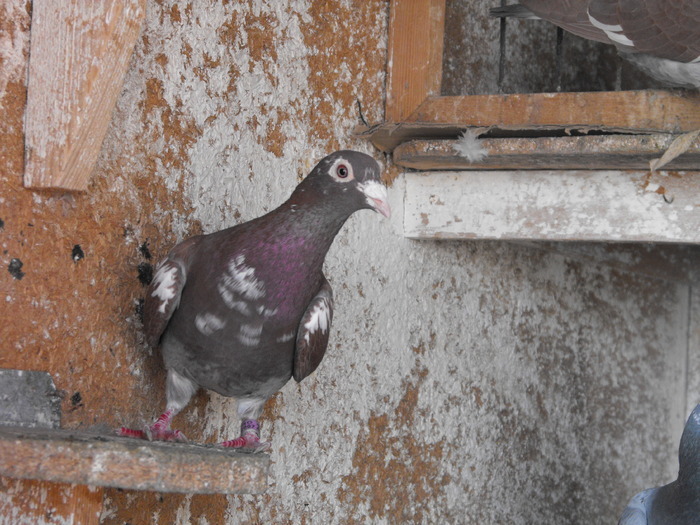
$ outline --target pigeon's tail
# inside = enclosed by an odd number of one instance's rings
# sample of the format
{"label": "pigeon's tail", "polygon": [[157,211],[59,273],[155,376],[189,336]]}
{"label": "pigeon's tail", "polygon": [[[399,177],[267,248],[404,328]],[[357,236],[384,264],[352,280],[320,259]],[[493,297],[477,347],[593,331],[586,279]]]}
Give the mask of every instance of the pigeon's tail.
{"label": "pigeon's tail", "polygon": [[511,17],[525,19],[540,19],[531,10],[524,6],[519,4],[508,5],[510,6],[490,8],[490,16],[502,18],[507,17]]}

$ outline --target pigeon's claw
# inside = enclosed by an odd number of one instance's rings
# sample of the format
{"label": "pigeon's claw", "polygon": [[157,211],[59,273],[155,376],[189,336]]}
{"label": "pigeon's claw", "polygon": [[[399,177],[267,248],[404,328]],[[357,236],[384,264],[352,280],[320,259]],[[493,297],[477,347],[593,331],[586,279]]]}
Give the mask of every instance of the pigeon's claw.
{"label": "pigeon's claw", "polygon": [[170,430],[170,424],[176,412],[174,409],[168,409],[151,425],[142,430],[130,429],[122,426],[117,432],[118,436],[129,437],[139,439],[144,439],[152,441],[187,442],[185,435],[180,430]]}
{"label": "pigeon's claw", "polygon": [[137,439],[147,439],[145,431],[141,430],[133,429],[125,427],[122,427],[116,431],[117,436],[126,437]]}
{"label": "pigeon's claw", "polygon": [[258,453],[268,451],[271,447],[271,443],[260,441],[259,437],[251,434],[247,434],[232,440],[225,441],[219,444],[220,447],[233,448],[242,452]]}
{"label": "pigeon's claw", "polygon": [[243,419],[241,426],[241,436],[235,439],[226,441],[219,444],[219,446],[236,449],[243,452],[258,453],[268,451],[271,447],[271,443],[261,441],[259,435],[260,426],[257,420],[251,419]]}
{"label": "pigeon's claw", "polygon": [[119,436],[152,441],[183,442],[184,443],[188,442],[187,438],[181,431],[157,428],[155,424],[142,430],[132,429],[126,427],[122,427],[116,432]]}
{"label": "pigeon's claw", "polygon": [[154,429],[152,426],[145,429],[144,434],[149,441],[159,441],[180,442],[184,443],[188,442],[186,437],[180,430],[158,429]]}

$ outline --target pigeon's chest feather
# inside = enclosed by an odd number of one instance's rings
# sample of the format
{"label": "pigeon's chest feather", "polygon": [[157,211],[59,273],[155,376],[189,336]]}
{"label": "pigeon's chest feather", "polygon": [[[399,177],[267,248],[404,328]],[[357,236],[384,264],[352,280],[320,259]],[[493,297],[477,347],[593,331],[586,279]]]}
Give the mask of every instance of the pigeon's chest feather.
{"label": "pigeon's chest feather", "polygon": [[[307,243],[303,240],[287,239],[279,242],[247,246],[213,256],[215,263],[209,272],[192,271],[193,279],[188,279],[189,291],[183,297],[183,301],[191,304],[182,304],[181,307],[194,307],[196,311],[209,309],[218,318],[227,318],[238,324],[268,322],[286,326],[297,323],[307,305],[316,292],[320,282],[320,268],[323,261],[315,257],[309,257],[305,249]],[[204,257],[201,264],[207,261]]]}

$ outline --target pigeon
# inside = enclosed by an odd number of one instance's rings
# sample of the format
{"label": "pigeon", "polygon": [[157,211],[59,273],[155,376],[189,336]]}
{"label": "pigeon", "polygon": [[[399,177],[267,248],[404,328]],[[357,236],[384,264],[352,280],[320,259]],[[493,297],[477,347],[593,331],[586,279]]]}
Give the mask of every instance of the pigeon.
{"label": "pigeon", "polygon": [[694,89],[700,87],[700,2],[696,0],[523,0],[519,3],[490,10],[491,15],[497,17],[514,17],[546,20],[576,35],[588,39],[615,45],[620,55],[650,76],[671,87],[681,87]]}
{"label": "pigeon", "polygon": [[677,480],[661,487],[644,490],[633,497],[623,512],[617,525],[700,525],[700,404],[698,404],[688,418],[681,438],[679,450],[679,472]]}
{"label": "pigeon", "polygon": [[322,270],[327,251],[344,223],[356,211],[369,208],[389,218],[391,212],[378,164],[372,157],[356,151],[342,150],[323,158],[294,190],[289,199],[271,212],[250,221],[210,234],[191,237],[176,245],[158,265],[146,293],[143,311],[143,326],[147,342],[154,347],[160,345],[167,374],[165,412],[145,431],[122,427],[117,433],[123,436],[153,440],[186,441],[182,432],[170,428],[173,417],[184,408],[199,387],[238,399],[238,414],[241,420],[241,436],[219,444],[252,453],[269,449],[270,444],[260,440],[259,416],[266,401],[293,377],[299,383],[318,367],[326,351],[333,314],[333,292]]}

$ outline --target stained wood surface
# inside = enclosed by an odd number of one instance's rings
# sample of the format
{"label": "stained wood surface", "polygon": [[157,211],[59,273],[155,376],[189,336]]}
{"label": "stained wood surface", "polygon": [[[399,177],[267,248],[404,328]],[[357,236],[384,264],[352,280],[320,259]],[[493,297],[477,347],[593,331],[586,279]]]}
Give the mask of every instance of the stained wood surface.
{"label": "stained wood surface", "polygon": [[24,186],[35,188],[56,188],[79,191],[86,190],[102,144],[145,13],[145,0],[35,0],[32,5],[31,40],[25,130],[26,162]]}
{"label": "stained wood surface", "polygon": [[[397,147],[393,153],[393,162],[400,167],[423,170],[536,169],[649,169],[649,161],[661,157],[671,144],[674,135],[653,134],[649,135],[607,135],[562,137],[479,139],[479,146],[489,153],[480,162],[471,162],[465,157],[458,154],[455,147],[459,142],[452,140],[419,140],[407,142]],[[695,143],[692,147],[665,167],[665,169],[675,169],[700,170],[700,143]]]}
{"label": "stained wood surface", "polygon": [[263,493],[266,488],[270,456],[245,454],[217,447],[177,443],[152,442],[111,436],[90,435],[73,431],[26,429],[0,427],[0,475],[23,479],[35,479],[83,485],[114,487],[127,489],[206,494]]}
{"label": "stained wood surface", "polygon": [[598,171],[469,171],[465,172],[442,172],[408,173],[404,174],[403,227],[405,237],[420,239],[578,240],[588,241],[700,243],[700,172]]}
{"label": "stained wood surface", "polygon": [[427,99],[420,108],[402,122],[388,122],[368,128],[358,128],[355,134],[369,140],[380,150],[390,152],[402,143],[414,140],[455,139],[463,129],[471,128],[478,134],[489,130],[492,135],[523,136],[570,133],[610,132],[619,133],[680,133],[700,129],[700,93],[660,91],[632,91],[626,92],[574,93],[510,95],[482,95],[459,97],[440,97]]}
{"label": "stained wood surface", "polygon": [[405,118],[429,96],[439,95],[441,86],[445,0],[414,0],[408,1],[392,0],[390,8],[389,41],[388,55],[389,59],[386,108],[386,118],[391,121],[399,121]]}
{"label": "stained wood surface", "polygon": [[426,99],[406,120],[412,122],[482,127],[493,126],[505,129],[570,128],[585,127],[592,129],[625,130],[680,133],[700,128],[700,93],[685,91],[664,91],[649,90],[643,91],[555,93],[438,97]]}

